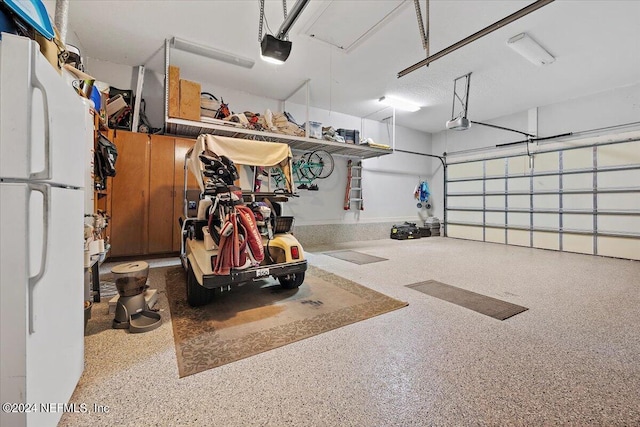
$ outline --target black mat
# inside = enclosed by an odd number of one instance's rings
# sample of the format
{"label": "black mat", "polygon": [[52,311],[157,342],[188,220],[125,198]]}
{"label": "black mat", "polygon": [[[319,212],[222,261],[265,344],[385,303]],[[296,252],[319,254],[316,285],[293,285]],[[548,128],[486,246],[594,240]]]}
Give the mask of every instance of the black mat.
{"label": "black mat", "polygon": [[360,265],[389,260],[388,259],[374,256],[350,250],[344,250],[340,251],[329,252],[323,253],[326,255]]}
{"label": "black mat", "polygon": [[481,313],[499,320],[504,320],[529,309],[528,308],[459,288],[438,282],[433,280],[417,283],[406,286],[429,295]]}

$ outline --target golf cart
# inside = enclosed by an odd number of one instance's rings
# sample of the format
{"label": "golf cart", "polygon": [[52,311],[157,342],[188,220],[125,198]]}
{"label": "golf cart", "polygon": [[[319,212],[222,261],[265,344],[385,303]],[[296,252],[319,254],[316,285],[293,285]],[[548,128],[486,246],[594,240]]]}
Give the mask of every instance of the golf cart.
{"label": "golf cart", "polygon": [[[287,144],[242,139],[202,134],[185,156],[184,219],[181,217],[182,240],[180,257],[187,274],[187,300],[190,306],[200,306],[208,303],[216,293],[230,290],[231,286],[271,277],[277,278],[282,288],[295,289],[303,283],[307,266],[302,246],[291,233],[294,217],[281,216],[281,202],[287,201],[293,194],[291,174],[291,150]],[[288,182],[284,189],[277,192],[256,192],[256,181],[259,171],[281,168]],[[196,197],[188,190],[187,177],[189,171],[194,175],[200,190]],[[247,176],[249,167],[253,175],[251,190],[242,190],[240,175]]]}

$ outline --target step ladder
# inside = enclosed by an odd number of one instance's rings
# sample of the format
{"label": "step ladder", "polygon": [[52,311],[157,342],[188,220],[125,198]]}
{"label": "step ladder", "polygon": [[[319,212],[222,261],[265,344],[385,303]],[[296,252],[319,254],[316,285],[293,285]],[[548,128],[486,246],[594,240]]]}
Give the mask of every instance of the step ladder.
{"label": "step ladder", "polygon": [[352,209],[359,210],[364,210],[362,188],[362,166],[360,161],[355,164],[352,160],[348,160],[347,167],[348,172],[347,179],[347,184],[345,198],[344,210],[348,210]]}

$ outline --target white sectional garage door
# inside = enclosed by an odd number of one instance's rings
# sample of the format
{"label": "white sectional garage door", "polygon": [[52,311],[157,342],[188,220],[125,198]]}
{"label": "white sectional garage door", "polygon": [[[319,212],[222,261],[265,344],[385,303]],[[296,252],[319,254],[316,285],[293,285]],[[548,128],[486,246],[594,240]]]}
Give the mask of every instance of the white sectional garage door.
{"label": "white sectional garage door", "polygon": [[577,142],[552,150],[540,151],[530,157],[525,155],[448,163],[446,184],[447,210],[446,233],[451,237],[563,251],[640,260],[640,139],[621,142],[612,142],[586,146]]}

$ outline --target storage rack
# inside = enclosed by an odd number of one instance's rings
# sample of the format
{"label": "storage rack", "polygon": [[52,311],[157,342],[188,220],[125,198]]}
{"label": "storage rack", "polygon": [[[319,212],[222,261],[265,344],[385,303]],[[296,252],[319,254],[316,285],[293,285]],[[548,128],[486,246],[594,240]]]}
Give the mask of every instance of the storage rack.
{"label": "storage rack", "polygon": [[393,153],[393,150],[373,147],[307,138],[254,130],[231,126],[173,118],[166,118],[166,134],[194,138],[203,133],[228,137],[260,140],[272,142],[286,143],[294,150],[312,151],[321,149],[333,155],[340,155],[358,157],[363,159],[377,157]]}

